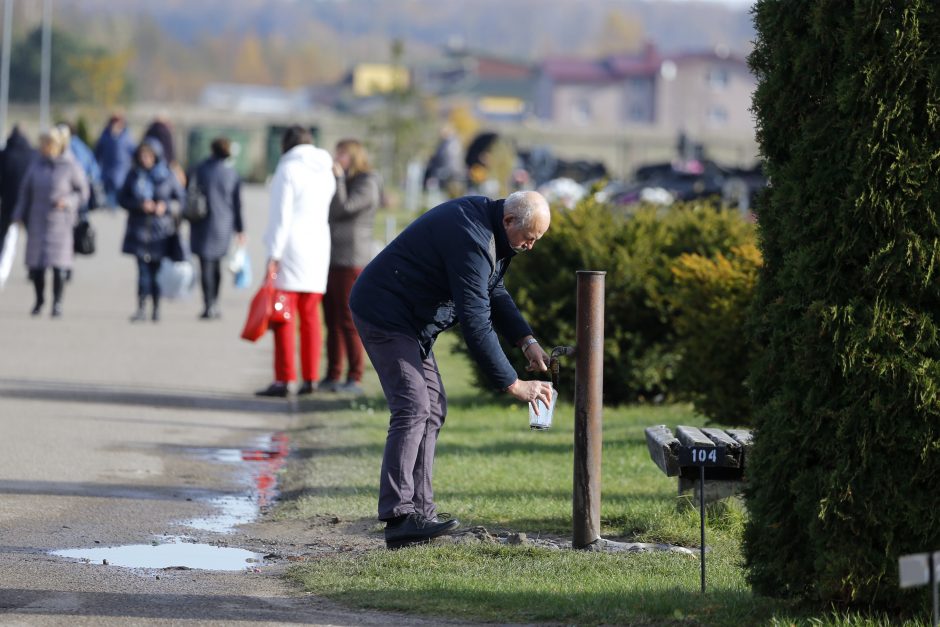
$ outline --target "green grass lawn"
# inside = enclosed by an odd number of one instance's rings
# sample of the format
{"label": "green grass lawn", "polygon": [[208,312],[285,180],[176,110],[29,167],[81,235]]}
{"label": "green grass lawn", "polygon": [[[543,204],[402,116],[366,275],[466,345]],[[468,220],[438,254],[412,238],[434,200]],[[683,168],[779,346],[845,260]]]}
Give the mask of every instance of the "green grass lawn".
{"label": "green grass lawn", "polygon": [[[699,592],[699,559],[677,553],[605,554],[541,548],[484,545],[416,547],[397,551],[380,550],[326,557],[291,568],[290,576],[312,592],[355,606],[482,621],[594,624],[673,624],[742,625],[762,624],[853,625],[898,624],[884,619],[821,613],[752,595],[743,570],[740,538],[746,514],[742,506],[732,499],[712,508],[708,517],[708,594],[703,598]],[[471,387],[468,365],[450,351],[456,336],[444,334],[436,351],[450,400],[448,417],[440,438],[435,466],[435,497],[440,509],[457,517],[466,525],[481,525],[492,531],[514,531],[571,540],[573,406],[560,400],[551,431],[529,431],[526,405],[491,397]],[[364,383],[371,395],[365,400],[335,403],[330,409],[307,413],[292,438],[302,460],[292,463],[281,485],[287,498],[277,509],[277,517],[298,519],[328,514],[346,520],[374,520],[379,470],[388,416],[374,374]],[[666,478],[649,458],[644,437],[645,426],[703,423],[686,405],[605,409],[602,490],[602,536],[611,539],[699,546],[698,510],[678,507],[675,478]],[[372,531],[381,539],[381,526],[377,521]]]}

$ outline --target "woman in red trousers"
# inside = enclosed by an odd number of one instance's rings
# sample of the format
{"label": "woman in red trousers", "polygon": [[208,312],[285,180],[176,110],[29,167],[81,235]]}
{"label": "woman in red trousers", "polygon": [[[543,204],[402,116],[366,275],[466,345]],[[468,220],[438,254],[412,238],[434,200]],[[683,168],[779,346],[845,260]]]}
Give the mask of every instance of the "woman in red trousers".
{"label": "woman in red trousers", "polygon": [[314,146],[310,132],[299,126],[293,126],[286,131],[282,141],[282,154],[272,180],[268,223],[264,239],[268,256],[268,273],[275,275],[275,287],[286,295],[288,308],[292,315],[288,322],[275,325],[274,381],[266,388],[255,393],[260,396],[286,397],[296,376],[295,357],[296,321],[299,321],[302,382],[297,394],[309,394],[316,389],[321,345],[319,307],[326,286],[330,255],[329,208],[335,189],[335,181],[332,171],[333,160],[328,152]]}

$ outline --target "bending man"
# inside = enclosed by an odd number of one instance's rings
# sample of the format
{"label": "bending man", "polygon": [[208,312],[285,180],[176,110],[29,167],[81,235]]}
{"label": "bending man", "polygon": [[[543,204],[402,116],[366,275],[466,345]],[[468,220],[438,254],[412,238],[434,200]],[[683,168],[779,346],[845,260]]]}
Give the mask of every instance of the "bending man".
{"label": "bending man", "polygon": [[352,290],[350,305],[358,332],[382,385],[391,414],[380,479],[379,519],[386,522],[385,539],[390,549],[420,542],[454,531],[460,524],[454,519],[439,522],[433,498],[432,471],[437,437],[446,415],[446,395],[431,347],[439,333],[459,323],[470,353],[497,388],[524,402],[550,404],[551,388],[547,382],[520,380],[500,346],[496,332],[522,349],[529,362],[528,370],[546,371],[548,358],[502,283],[513,255],[532,249],[549,228],[550,212],[546,200],[536,192],[518,192],[501,201],[475,196],[457,198],[435,207],[414,221],[363,270]]}

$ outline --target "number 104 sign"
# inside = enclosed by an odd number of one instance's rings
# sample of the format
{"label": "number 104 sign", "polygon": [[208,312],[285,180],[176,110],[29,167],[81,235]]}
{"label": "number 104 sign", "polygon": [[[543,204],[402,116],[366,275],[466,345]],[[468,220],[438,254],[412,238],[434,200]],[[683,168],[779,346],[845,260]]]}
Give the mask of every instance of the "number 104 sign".
{"label": "number 104 sign", "polygon": [[679,464],[685,466],[723,466],[726,452],[724,447],[681,447],[679,453]]}

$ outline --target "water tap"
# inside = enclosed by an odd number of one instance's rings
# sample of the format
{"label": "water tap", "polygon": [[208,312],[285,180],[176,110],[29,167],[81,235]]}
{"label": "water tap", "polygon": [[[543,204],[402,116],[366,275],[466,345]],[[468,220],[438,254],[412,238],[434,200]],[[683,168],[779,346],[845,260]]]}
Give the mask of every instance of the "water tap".
{"label": "water tap", "polygon": [[566,346],[557,346],[552,349],[550,353],[549,370],[551,374],[551,379],[553,388],[558,389],[559,381],[560,367],[559,358],[563,356],[570,356],[575,354],[575,350],[574,347]]}

